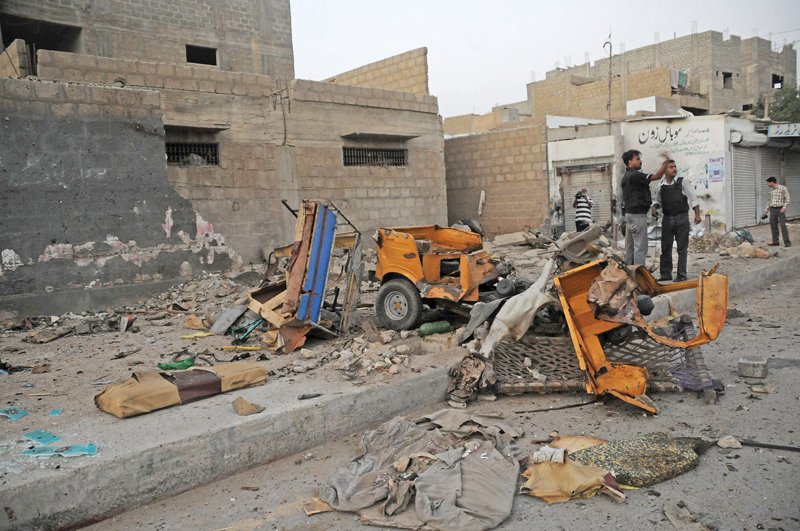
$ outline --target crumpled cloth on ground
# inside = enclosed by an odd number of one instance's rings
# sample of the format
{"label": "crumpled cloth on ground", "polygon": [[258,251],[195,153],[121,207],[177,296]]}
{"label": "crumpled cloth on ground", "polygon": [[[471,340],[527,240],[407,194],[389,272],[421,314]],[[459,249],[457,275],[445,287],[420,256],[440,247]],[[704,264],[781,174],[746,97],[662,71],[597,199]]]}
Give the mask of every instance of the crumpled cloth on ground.
{"label": "crumpled cloth on ground", "polygon": [[538,463],[531,466],[522,474],[529,478],[519,491],[523,493],[540,498],[549,503],[559,503],[575,499],[592,497],[601,491],[613,492],[615,498],[624,499],[624,495],[619,492],[619,486],[610,473],[602,468],[584,465],[573,461],[568,460],[563,463],[549,462]]}
{"label": "crumpled cloth on ground", "polygon": [[684,473],[696,467],[699,460],[698,450],[700,451],[702,441],[687,438],[675,439],[663,432],[655,432],[626,440],[609,442],[570,454],[570,458],[579,463],[601,467],[613,471],[616,478],[622,484],[638,487],[648,487]]}
{"label": "crumpled cloth on ground", "polygon": [[[364,435],[362,441],[364,456],[336,470],[320,489],[319,497],[336,509],[360,513],[363,522],[377,525],[415,529],[442,529],[481,530],[495,528],[511,513],[519,465],[513,456],[501,454],[492,440],[473,439],[465,441],[440,429],[428,430],[398,416]],[[439,419],[451,426],[458,423],[445,415]],[[501,431],[495,426],[492,431]]]}

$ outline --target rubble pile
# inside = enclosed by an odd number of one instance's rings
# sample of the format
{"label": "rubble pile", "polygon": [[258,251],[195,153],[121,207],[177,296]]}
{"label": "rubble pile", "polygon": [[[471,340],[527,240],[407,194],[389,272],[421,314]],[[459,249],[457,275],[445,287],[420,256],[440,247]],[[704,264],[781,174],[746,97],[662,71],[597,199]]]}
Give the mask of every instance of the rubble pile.
{"label": "rubble pile", "polygon": [[713,253],[718,252],[720,256],[727,256],[739,258],[769,258],[776,254],[761,246],[757,246],[753,244],[753,239],[749,232],[745,230],[734,230],[725,234],[717,233],[707,233],[698,237],[692,236],[689,241],[689,251],[697,253]]}

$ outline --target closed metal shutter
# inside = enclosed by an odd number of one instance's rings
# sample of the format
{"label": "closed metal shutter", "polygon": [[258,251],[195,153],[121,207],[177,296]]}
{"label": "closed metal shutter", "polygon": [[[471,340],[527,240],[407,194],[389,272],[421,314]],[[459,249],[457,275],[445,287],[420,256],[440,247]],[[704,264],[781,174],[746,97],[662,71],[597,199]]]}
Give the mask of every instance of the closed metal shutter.
{"label": "closed metal shutter", "polygon": [[756,164],[756,148],[742,148],[734,146],[732,150],[733,166],[733,223],[736,228],[751,226],[758,223],[757,217],[760,212],[757,205]]}
{"label": "closed metal shutter", "polygon": [[[759,152],[760,158],[760,176],[758,184],[758,189],[759,193],[758,200],[758,208],[760,214],[765,209],[768,201],[771,190],[767,184],[766,179],[771,176],[776,178],[781,185],[783,182],[783,177],[781,154],[781,150],[772,148],[760,148]],[[768,219],[760,222],[763,223],[768,223]]]}
{"label": "closed metal shutter", "polygon": [[785,179],[785,184],[790,192],[790,203],[786,213],[788,218],[796,218],[800,217],[800,152],[794,151],[784,150],[784,171],[783,175]]}
{"label": "closed metal shutter", "polygon": [[565,217],[565,232],[575,231],[575,210],[573,206],[575,194],[583,188],[587,189],[588,194],[593,200],[592,214],[593,222],[601,226],[612,219],[611,203],[612,193],[610,172],[594,171],[579,171],[563,174],[562,179]]}

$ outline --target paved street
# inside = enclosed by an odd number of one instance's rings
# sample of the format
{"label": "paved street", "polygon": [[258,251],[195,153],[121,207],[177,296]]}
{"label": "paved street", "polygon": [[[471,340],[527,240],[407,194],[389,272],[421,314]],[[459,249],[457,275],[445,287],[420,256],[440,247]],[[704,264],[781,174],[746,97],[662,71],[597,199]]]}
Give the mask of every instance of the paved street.
{"label": "paved street", "polygon": [[[800,355],[795,346],[800,335],[800,317],[795,310],[800,292],[800,275],[768,288],[734,298],[729,305],[744,315],[732,318],[718,341],[702,348],[712,373],[726,383],[726,393],[711,407],[693,393],[652,395],[662,412],[652,417],[617,400],[559,411],[519,414],[514,411],[562,406],[587,400],[584,394],[506,397],[492,403],[472,403],[471,410],[501,412],[512,425],[526,432],[519,442],[524,455],[539,447],[531,441],[545,437],[554,429],[563,434],[589,434],[613,440],[656,431],[715,440],[725,435],[772,444],[800,446],[798,419],[800,415],[800,393],[796,384],[800,371]],[[723,450],[714,446],[703,455],[697,469],[648,489],[629,491],[626,503],[617,505],[604,496],[552,505],[524,496],[516,496],[512,514],[500,528],[505,529],[628,529],[635,528],[674,529],[662,513],[664,503],[683,501],[705,526],[714,529],[799,529],[800,517],[796,494],[800,488],[800,453],[745,447],[738,450]],[[357,433],[235,476],[123,514],[90,527],[94,529],[218,529],[233,526],[237,529],[350,529],[362,527],[354,514],[333,512],[307,518],[300,507],[335,468],[359,454]],[[770,357],[769,376],[762,382],[736,376],[737,359],[748,354]],[[772,394],[754,394],[748,384],[767,383],[775,388]]]}

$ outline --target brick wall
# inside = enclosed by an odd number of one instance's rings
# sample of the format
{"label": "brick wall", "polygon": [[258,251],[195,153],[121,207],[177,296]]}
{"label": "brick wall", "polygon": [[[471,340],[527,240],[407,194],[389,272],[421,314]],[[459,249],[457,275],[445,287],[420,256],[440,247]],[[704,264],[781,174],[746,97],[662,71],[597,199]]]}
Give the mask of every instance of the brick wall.
{"label": "brick wall", "polygon": [[[452,222],[462,219],[478,219],[488,235],[522,230],[526,226],[540,226],[546,219],[548,208],[545,129],[544,124],[527,121],[505,130],[446,139],[445,144],[445,161],[447,172],[448,220]],[[478,216],[478,205],[482,189],[487,196],[482,216]]]}
{"label": "brick wall", "polygon": [[29,75],[29,71],[28,54],[25,42],[19,39],[15,39],[6,49],[4,52],[0,53],[0,77],[24,78]]}
{"label": "brick wall", "polygon": [[419,48],[375,62],[357,68],[326,79],[326,81],[333,83],[403,92],[408,92],[420,95],[429,95],[428,77],[427,48]]}
{"label": "brick wall", "polygon": [[186,64],[186,44],[205,46],[219,49],[218,70],[258,73],[290,79],[294,77],[294,71],[289,0],[231,0],[227,2],[183,0],[106,0],[102,2],[86,2],[82,0],[42,0],[35,2],[24,0],[4,0],[0,5],[0,13],[8,14],[81,28],[78,46],[70,51],[112,58]]}

